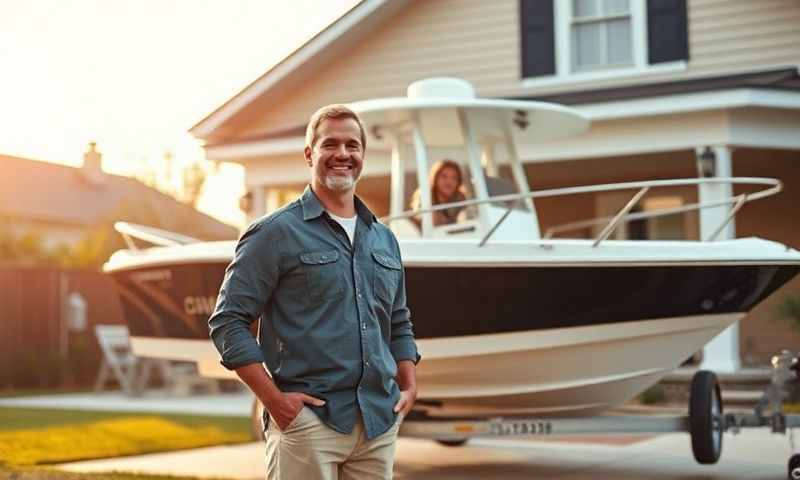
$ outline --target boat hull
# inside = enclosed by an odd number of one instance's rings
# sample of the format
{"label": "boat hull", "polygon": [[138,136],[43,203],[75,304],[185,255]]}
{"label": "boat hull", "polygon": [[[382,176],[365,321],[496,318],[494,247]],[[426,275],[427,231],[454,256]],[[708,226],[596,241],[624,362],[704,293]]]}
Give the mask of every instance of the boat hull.
{"label": "boat hull", "polygon": [[[434,339],[566,328],[695,316],[745,313],[800,271],[798,265],[738,264],[696,265],[689,263],[670,266],[635,265],[619,266],[482,266],[464,267],[442,266],[406,266],[407,295],[417,339]],[[208,339],[208,318],[213,311],[227,262],[161,266],[113,272],[129,327],[133,336],[183,339],[196,338]]]}
{"label": "boat hull", "polygon": [[[491,416],[496,415],[578,416],[598,413],[621,404],[658,381],[725,328],[742,318],[743,314],[720,314],[619,323],[488,335],[419,340],[419,348],[425,360],[417,367],[418,407],[435,417]],[[133,337],[133,347],[137,355],[197,362],[201,373],[206,376],[220,378],[236,378],[235,374],[219,365],[218,354],[209,341],[196,339],[169,339],[149,337]]]}
{"label": "boat hull", "polygon": [[[796,265],[721,264],[717,265],[682,265],[471,267],[414,266],[406,268],[406,284],[422,361],[418,367],[419,405],[432,416],[451,417],[479,415],[590,415],[618,405],[647,389],[798,272]],[[134,350],[138,355],[196,361],[203,375],[221,378],[236,378],[219,364],[218,354],[208,339],[207,326],[226,264],[220,262],[122,271],[114,273],[132,333]]]}

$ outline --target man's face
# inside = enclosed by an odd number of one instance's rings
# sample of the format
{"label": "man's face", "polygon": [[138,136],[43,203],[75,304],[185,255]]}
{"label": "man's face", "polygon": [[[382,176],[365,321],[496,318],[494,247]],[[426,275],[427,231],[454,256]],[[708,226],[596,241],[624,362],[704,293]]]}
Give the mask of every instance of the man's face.
{"label": "man's face", "polygon": [[316,188],[325,188],[334,192],[342,192],[354,189],[362,170],[364,153],[359,125],[354,119],[347,118],[339,119],[324,119],[317,128],[317,138],[313,147],[306,147],[304,153],[308,164],[311,169],[312,186]]}

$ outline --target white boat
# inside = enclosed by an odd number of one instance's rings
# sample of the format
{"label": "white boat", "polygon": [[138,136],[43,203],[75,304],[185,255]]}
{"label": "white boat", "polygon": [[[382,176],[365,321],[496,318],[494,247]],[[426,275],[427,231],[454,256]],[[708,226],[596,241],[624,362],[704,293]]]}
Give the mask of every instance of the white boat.
{"label": "white boat", "polygon": [[[517,152],[521,144],[583,133],[590,125],[580,114],[558,105],[477,98],[468,83],[454,79],[429,79],[411,85],[408,96],[350,104],[361,115],[370,134],[369,144],[386,144],[392,148],[391,213],[385,220],[398,236],[404,262],[408,299],[422,361],[418,366],[418,408],[431,417],[489,416],[493,415],[586,416],[618,406],[658,381],[800,271],[800,253],[782,244],[758,238],[692,241],[616,240],[608,238],[622,224],[650,217],[731,204],[733,214],[749,202],[781,191],[780,181],[766,178],[700,178],[633,182],[531,192]],[[222,368],[208,336],[207,325],[225,269],[233,255],[235,242],[204,242],[135,225],[118,224],[131,248],[114,253],[103,269],[117,280],[136,355],[194,361],[205,376],[235,379],[235,374]],[[631,191],[631,201],[612,217],[579,222],[541,232],[535,206],[539,198],[612,190]],[[762,190],[731,198],[648,213],[634,212],[634,206],[652,189],[706,183],[758,185]],[[447,156],[461,161],[468,173],[471,193],[467,200],[447,205],[432,205],[428,185],[429,158]],[[453,224],[434,226],[432,211],[463,207],[472,214]],[[407,174],[415,172],[421,191],[421,209],[405,213],[409,188]],[[592,227],[595,238],[553,238],[554,233]],[[134,237],[157,245],[139,249]]]}

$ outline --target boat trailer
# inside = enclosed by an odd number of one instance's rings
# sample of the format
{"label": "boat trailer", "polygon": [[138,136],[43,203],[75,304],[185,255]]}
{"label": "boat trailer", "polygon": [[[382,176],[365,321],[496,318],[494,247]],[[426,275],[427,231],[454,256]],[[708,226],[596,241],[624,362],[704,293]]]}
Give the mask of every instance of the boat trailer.
{"label": "boat trailer", "polygon": [[773,433],[788,434],[792,453],[788,463],[788,479],[800,480],[800,453],[795,446],[791,429],[800,427],[800,415],[783,413],[783,404],[789,393],[790,383],[800,378],[800,360],[787,350],[772,358],[772,370],[771,381],[751,413],[725,413],[716,373],[704,370],[697,371],[691,381],[688,415],[675,416],[613,415],[572,418],[532,418],[524,417],[502,418],[437,419],[425,416],[423,412],[412,412],[402,425],[400,435],[407,437],[431,439],[448,446],[460,446],[472,438],[522,437],[581,434],[660,433],[686,432],[690,434],[694,458],[701,464],[715,464],[721,455],[723,432],[737,434],[744,428],[770,427]]}

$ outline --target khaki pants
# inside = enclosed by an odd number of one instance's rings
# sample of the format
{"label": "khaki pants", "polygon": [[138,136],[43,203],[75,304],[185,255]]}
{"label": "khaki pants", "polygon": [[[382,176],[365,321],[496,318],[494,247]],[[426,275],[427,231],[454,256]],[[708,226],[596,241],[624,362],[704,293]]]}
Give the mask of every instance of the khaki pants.
{"label": "khaki pants", "polygon": [[271,419],[266,434],[266,480],[332,480],[391,479],[397,435],[400,424],[400,419],[386,432],[370,440],[365,438],[363,422],[360,416],[351,434],[343,434],[335,431],[326,425],[309,408],[305,407],[283,432],[279,430],[275,421]]}

